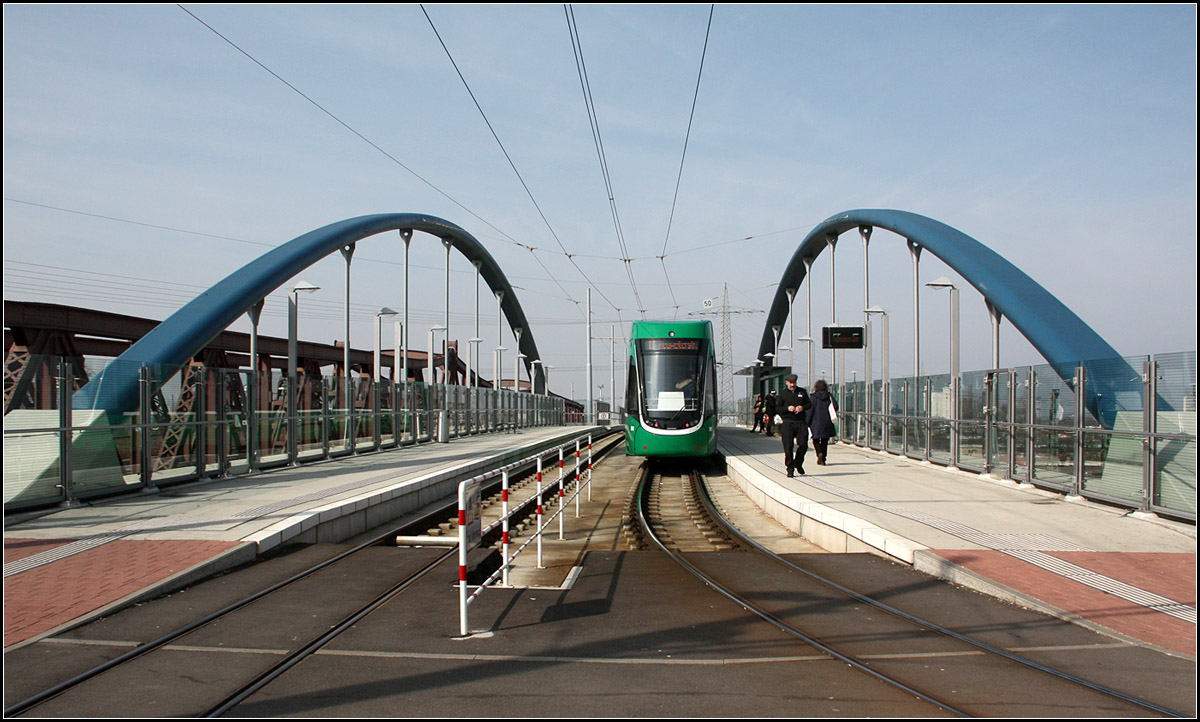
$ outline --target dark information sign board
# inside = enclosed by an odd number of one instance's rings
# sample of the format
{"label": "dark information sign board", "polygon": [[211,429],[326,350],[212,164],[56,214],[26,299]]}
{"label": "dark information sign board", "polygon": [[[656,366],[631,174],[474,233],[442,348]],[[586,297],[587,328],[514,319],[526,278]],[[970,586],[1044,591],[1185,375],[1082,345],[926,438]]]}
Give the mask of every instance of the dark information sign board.
{"label": "dark information sign board", "polygon": [[823,349],[863,349],[864,327],[823,327]]}

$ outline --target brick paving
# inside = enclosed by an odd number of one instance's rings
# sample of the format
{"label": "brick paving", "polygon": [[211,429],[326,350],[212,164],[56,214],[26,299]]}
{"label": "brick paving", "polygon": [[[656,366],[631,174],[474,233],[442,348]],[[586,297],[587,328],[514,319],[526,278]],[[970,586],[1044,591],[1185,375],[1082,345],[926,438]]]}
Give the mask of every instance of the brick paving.
{"label": "brick paving", "polygon": [[1084,551],[1080,552],[1046,552],[1053,556],[1131,585],[1194,607],[1197,601],[1196,584],[1196,554],[1133,552],[1112,553]]}
{"label": "brick paving", "polygon": [[[939,556],[1013,589],[1125,635],[1171,650],[1194,656],[1196,652],[1196,625],[1141,606],[1053,573],[999,551],[985,550],[930,550]],[[1053,552],[1054,556],[1183,603],[1196,604],[1196,554],[1132,552]]]}
{"label": "brick paving", "polygon": [[29,539],[13,538],[4,540],[4,564],[8,565],[25,558],[60,547],[75,541],[75,539]]}
{"label": "brick paving", "polygon": [[[14,575],[4,580],[4,647],[27,640],[106,606],[239,545],[238,541],[190,541],[172,540],[158,541],[121,539]],[[39,540],[5,539],[5,563],[65,544],[67,540]]]}

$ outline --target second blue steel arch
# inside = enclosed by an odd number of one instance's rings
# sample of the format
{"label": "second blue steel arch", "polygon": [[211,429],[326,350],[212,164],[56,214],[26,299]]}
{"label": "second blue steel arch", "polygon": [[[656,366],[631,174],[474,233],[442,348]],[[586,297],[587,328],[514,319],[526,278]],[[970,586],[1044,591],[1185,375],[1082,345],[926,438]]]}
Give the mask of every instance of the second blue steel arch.
{"label": "second blue steel arch", "polygon": [[[767,317],[758,354],[761,359],[774,348],[774,327],[783,325],[789,313],[788,289],[799,289],[806,276],[805,259],[815,259],[829,244],[829,239],[861,226],[887,229],[928,250],[952,268],[974,287],[1014,325],[1068,384],[1072,384],[1075,365],[1083,365],[1088,372],[1100,367],[1089,362],[1119,358],[1118,352],[1052,294],[1007,260],[975,239],[941,222],[911,212],[883,209],[857,209],[834,215],[815,227],[798,246],[782,276]],[[1114,378],[1109,367],[1109,373],[1092,375],[1096,383],[1085,382],[1087,407],[1110,428],[1117,410],[1141,410],[1141,374],[1130,369],[1131,377]]]}
{"label": "second blue steel arch", "polygon": [[343,220],[306,233],[270,251],[239,269],[185,305],[138,341],[76,393],[73,399],[74,408],[102,409],[110,413],[122,413],[138,408],[138,368],[148,365],[153,368],[176,367],[185,364],[240,316],[301,271],[325,257],[364,238],[390,231],[420,231],[434,235],[448,242],[473,263],[479,263],[480,274],[493,292],[504,292],[500,307],[511,327],[524,329],[519,342],[520,352],[525,354],[527,370],[532,368],[531,361],[540,357],[528,322],[511,286],[490,253],[469,233],[451,222],[426,214],[377,214]]}

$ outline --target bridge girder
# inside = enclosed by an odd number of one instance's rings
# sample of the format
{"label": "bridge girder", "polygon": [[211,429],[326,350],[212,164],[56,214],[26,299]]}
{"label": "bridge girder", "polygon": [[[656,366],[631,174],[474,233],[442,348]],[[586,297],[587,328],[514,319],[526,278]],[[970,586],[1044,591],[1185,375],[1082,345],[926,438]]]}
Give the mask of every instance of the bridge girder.
{"label": "bridge girder", "polygon": [[[836,214],[816,226],[798,246],[784,272],[767,315],[758,353],[760,359],[774,348],[774,326],[784,326],[790,309],[789,289],[799,289],[806,276],[806,261],[812,262],[841,234],[864,226],[889,230],[930,252],[951,267],[982,294],[987,301],[1013,324],[1068,384],[1072,384],[1074,367],[1091,361],[1120,358],[1119,353],[1058,299],[1010,262],[980,242],[956,229],[933,219],[910,212],[886,209],[857,209]],[[1140,385],[1106,383],[1102,391],[1091,387],[1088,392],[1089,406],[1097,417],[1112,421],[1118,397],[1140,389]]]}
{"label": "bridge girder", "polygon": [[512,329],[521,329],[518,349],[525,354],[527,371],[533,371],[532,360],[540,357],[531,329],[514,291],[496,261],[477,239],[455,224],[428,214],[372,214],[336,222],[302,235],[266,253],[237,270],[178,310],[129,348],[105,370],[76,393],[73,402],[76,408],[93,408],[118,413],[138,408],[138,368],[146,365],[168,369],[173,373],[244,313],[305,268],[368,237],[391,231],[409,232],[418,231],[435,236],[479,267],[480,275],[494,294],[502,294],[501,309]]}

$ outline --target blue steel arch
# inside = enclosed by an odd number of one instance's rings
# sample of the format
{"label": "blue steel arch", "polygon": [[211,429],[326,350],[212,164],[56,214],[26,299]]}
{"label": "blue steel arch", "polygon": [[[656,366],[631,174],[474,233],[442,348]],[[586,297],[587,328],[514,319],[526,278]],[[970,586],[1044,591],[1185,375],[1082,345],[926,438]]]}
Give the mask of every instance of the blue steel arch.
{"label": "blue steel arch", "polygon": [[[761,359],[774,348],[774,327],[783,325],[789,313],[788,289],[799,289],[806,276],[805,259],[813,260],[829,245],[828,241],[849,230],[865,226],[890,230],[929,251],[952,268],[974,287],[1017,328],[1067,383],[1072,383],[1074,366],[1092,361],[1120,358],[1118,352],[1052,294],[1007,260],[975,239],[950,226],[930,218],[906,211],[883,209],[858,209],[836,214],[815,227],[799,245],[783,274],[768,314],[758,354]],[[1125,392],[1141,392],[1139,371],[1136,383],[1097,379],[1100,383],[1087,389],[1089,408],[1107,425],[1111,425],[1119,399],[1133,398]]]}
{"label": "blue steel arch", "polygon": [[540,357],[528,322],[511,286],[491,254],[469,233],[451,222],[426,214],[376,214],[339,221],[300,236],[266,253],[228,276],[181,308],[133,345],[73,396],[74,408],[102,409],[110,413],[123,413],[137,408],[139,399],[138,376],[140,366],[177,367],[186,363],[242,314],[304,269],[325,257],[364,238],[390,231],[420,231],[436,236],[449,243],[471,262],[479,264],[480,275],[494,292],[504,292],[500,307],[512,329],[523,329],[519,341],[519,351],[525,354],[527,370],[532,368],[531,361]]}

